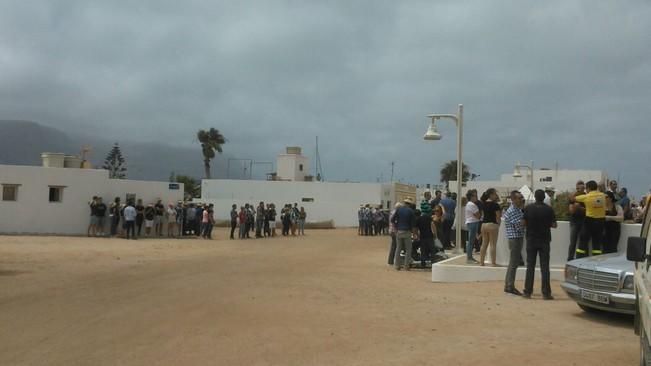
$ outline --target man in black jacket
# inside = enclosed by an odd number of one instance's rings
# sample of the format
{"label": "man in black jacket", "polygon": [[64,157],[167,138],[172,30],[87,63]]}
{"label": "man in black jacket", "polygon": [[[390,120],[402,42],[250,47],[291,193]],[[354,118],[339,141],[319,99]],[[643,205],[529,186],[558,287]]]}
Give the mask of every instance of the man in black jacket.
{"label": "man in black jacket", "polygon": [[544,203],[545,192],[539,189],[534,192],[535,203],[528,205],[524,210],[523,224],[526,228],[526,237],[527,267],[523,297],[530,299],[533,291],[534,278],[537,255],[540,255],[540,267],[542,278],[542,292],[544,300],[554,300],[551,293],[549,264],[550,256],[551,228],[556,228],[557,226],[555,214],[552,208]]}

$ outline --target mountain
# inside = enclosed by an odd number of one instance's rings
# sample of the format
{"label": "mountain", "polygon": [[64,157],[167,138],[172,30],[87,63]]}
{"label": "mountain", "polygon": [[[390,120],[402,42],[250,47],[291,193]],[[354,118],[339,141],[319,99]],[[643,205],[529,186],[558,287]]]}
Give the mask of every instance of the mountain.
{"label": "mountain", "polygon": [[[105,157],[115,142],[119,143],[127,164],[127,175],[129,179],[167,181],[171,172],[181,175],[188,175],[199,179],[204,176],[202,156],[199,145],[194,148],[177,147],[161,143],[126,141],[116,141],[93,137],[88,137],[78,133],[68,133],[30,121],[10,120],[0,120],[0,164],[15,165],[41,165],[40,153],[45,152],[60,152],[73,155],[79,155],[83,145],[90,145],[89,159],[95,168],[100,168],[103,163]],[[212,161],[211,165],[213,178],[222,178],[226,176],[227,161],[231,156],[227,154],[221,154]]]}

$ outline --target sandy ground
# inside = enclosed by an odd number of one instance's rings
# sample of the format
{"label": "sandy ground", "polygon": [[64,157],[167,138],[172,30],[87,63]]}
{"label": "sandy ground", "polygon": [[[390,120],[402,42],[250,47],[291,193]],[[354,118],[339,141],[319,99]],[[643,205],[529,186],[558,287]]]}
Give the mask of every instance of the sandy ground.
{"label": "sandy ground", "polygon": [[306,237],[239,241],[225,240],[226,231],[219,229],[216,240],[139,240],[0,236],[0,365],[407,365],[637,365],[639,343],[632,329],[632,317],[584,313],[564,295],[557,282],[552,285],[556,301],[542,301],[539,293],[531,301],[503,294],[501,282],[461,284],[432,284],[429,271],[397,272],[386,265],[387,237],[358,237],[355,230],[310,231]]}

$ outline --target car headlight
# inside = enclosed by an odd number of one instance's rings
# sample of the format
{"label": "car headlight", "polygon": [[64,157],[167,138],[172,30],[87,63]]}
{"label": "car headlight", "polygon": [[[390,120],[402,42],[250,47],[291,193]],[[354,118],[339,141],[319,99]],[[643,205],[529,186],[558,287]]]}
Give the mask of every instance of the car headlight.
{"label": "car headlight", "polygon": [[622,289],[625,290],[633,291],[634,289],[634,276],[632,275],[627,275],[624,279],[623,286],[622,284]]}
{"label": "car headlight", "polygon": [[568,282],[576,283],[577,281],[577,276],[578,268],[574,266],[570,265],[566,265],[565,268],[565,280]]}

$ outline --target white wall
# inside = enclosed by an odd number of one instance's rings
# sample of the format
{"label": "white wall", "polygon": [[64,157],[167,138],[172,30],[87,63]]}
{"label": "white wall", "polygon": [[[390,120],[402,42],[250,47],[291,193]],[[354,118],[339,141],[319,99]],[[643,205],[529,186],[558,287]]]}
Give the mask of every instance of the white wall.
{"label": "white wall", "polygon": [[[563,267],[567,261],[570,233],[569,222],[559,220],[557,228],[551,229],[552,237],[550,259],[550,266]],[[497,263],[503,265],[508,265],[510,252],[508,248],[508,241],[505,230],[505,225],[501,224],[499,232],[497,246]],[[640,236],[641,224],[622,224],[622,230],[618,246],[618,253],[626,253],[627,240],[629,236]],[[526,252],[523,247],[523,259]],[[490,263],[487,257],[486,262]],[[526,238],[524,247],[526,247]],[[474,257],[478,258],[478,254]]]}
{"label": "white wall", "polygon": [[[373,183],[348,183],[314,182],[262,181],[246,180],[214,180],[202,180],[202,201],[215,204],[215,218],[223,220],[229,219],[229,214],[232,204],[236,204],[238,208],[246,203],[257,205],[261,201],[275,204],[278,211],[287,203],[298,203],[298,207],[303,206],[307,212],[307,222],[333,220],[336,227],[353,227],[358,225],[357,212],[360,204],[380,204],[382,196],[382,185]],[[302,198],[313,198],[314,202],[302,202]]]}
{"label": "white wall", "polygon": [[[94,196],[101,196],[107,205],[118,195],[124,203],[127,193],[136,194],[137,198],[142,198],[145,203],[152,202],[159,197],[165,202],[174,202],[183,199],[183,184],[179,184],[179,190],[169,190],[169,182],[157,182],[108,179],[108,171],[88,169],[50,168],[34,166],[22,166],[0,165],[0,184],[19,184],[17,201],[2,201],[0,196],[0,233],[68,234],[74,235],[85,234],[89,221],[89,212],[88,201]],[[49,185],[64,186],[62,202],[49,202]]]}

